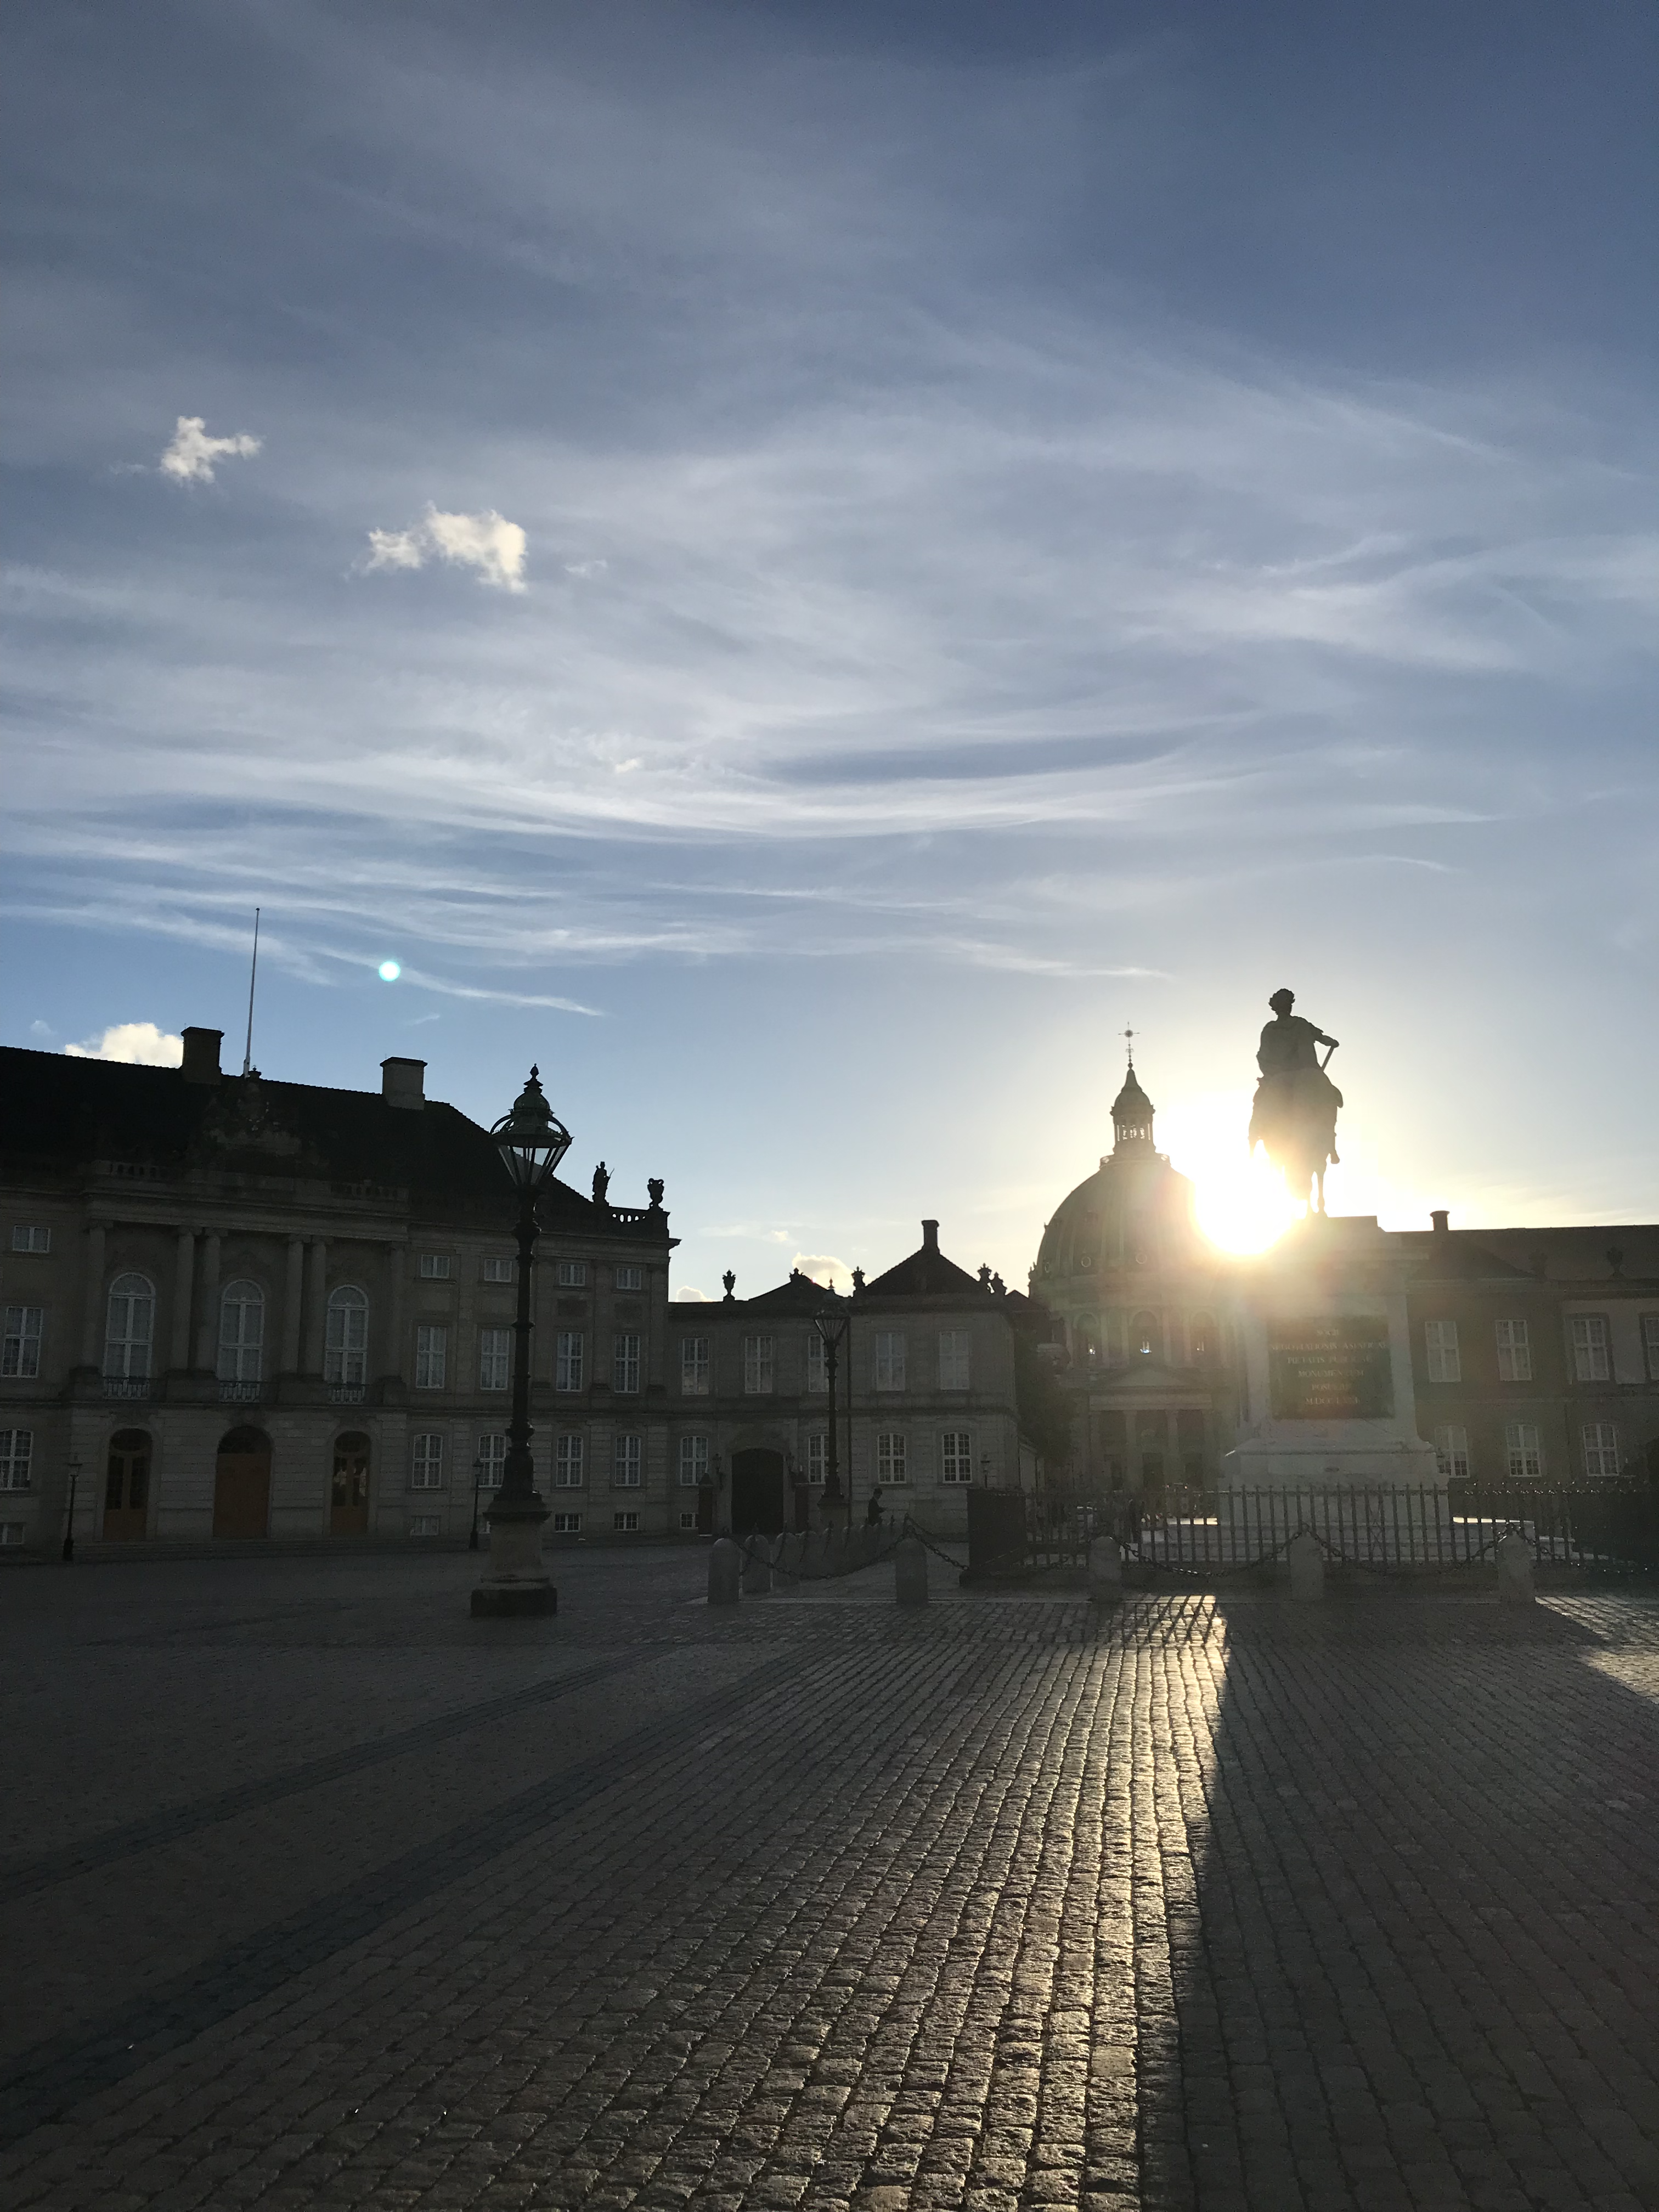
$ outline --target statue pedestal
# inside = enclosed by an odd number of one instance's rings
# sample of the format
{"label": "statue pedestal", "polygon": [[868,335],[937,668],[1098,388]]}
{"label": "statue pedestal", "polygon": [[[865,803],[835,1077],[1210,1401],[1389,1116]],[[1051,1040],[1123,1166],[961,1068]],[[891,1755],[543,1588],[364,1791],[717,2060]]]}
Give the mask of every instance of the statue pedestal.
{"label": "statue pedestal", "polygon": [[1244,1371],[1246,1401],[1236,1444],[1222,1459],[1222,1484],[1231,1490],[1435,1487],[1438,1480],[1434,1449],[1417,1435],[1405,1285],[1374,1217],[1312,1217],[1243,1274],[1235,1318]]}

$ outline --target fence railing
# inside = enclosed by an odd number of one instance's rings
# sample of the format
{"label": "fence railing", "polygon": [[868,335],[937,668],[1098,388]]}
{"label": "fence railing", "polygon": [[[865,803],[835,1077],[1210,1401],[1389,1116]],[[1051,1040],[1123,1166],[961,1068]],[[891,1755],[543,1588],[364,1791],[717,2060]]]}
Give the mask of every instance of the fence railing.
{"label": "fence railing", "polygon": [[969,1566],[975,1577],[1013,1576],[1086,1564],[1092,1543],[1115,1540],[1131,1564],[1176,1572],[1269,1566],[1281,1558],[1293,1536],[1310,1531],[1332,1564],[1387,1571],[1491,1566],[1504,1536],[1522,1534],[1540,1563],[1620,1573],[1659,1572],[1659,1486],[1612,1480],[1574,1486],[1449,1485],[1417,1487],[1312,1486],[1163,1492],[1155,1498],[1050,1489],[1036,1492],[981,1490],[969,1494]]}

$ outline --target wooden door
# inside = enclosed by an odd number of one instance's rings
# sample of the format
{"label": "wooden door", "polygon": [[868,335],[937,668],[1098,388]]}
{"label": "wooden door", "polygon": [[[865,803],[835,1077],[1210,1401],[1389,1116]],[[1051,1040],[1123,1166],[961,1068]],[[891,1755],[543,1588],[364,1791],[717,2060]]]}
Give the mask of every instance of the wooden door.
{"label": "wooden door", "polygon": [[370,1454],[368,1437],[354,1434],[338,1437],[335,1448],[331,1483],[330,1531],[332,1535],[368,1533]]}
{"label": "wooden door", "polygon": [[119,1431],[112,1440],[108,1456],[102,1534],[106,1540],[143,1540],[147,1534],[148,1499],[152,1456],[151,1439],[145,1431]]}
{"label": "wooden door", "polygon": [[212,1533],[216,1538],[234,1539],[264,1537],[268,1530],[271,1455],[268,1449],[221,1451],[216,1460]]}

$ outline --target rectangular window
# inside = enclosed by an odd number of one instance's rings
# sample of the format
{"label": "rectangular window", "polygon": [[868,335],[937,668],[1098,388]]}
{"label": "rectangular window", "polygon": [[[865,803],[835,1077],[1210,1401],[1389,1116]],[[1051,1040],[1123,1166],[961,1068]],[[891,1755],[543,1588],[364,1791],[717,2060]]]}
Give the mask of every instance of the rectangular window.
{"label": "rectangular window", "polygon": [[1648,1376],[1650,1380],[1659,1381],[1659,1312],[1643,1315],[1641,1322]]}
{"label": "rectangular window", "polygon": [[613,1360],[612,1387],[619,1394],[637,1394],[641,1386],[641,1338],[639,1334],[624,1333],[617,1334],[613,1341]]}
{"label": "rectangular window", "polygon": [[642,1483],[642,1439],[638,1434],[619,1434],[613,1440],[613,1486],[640,1487]]}
{"label": "rectangular window", "polygon": [[682,1337],[680,1344],[681,1387],[684,1395],[708,1395],[710,1382],[709,1340],[705,1337]]}
{"label": "rectangular window", "polygon": [[1498,1377],[1501,1382],[1530,1382],[1532,1372],[1528,1322],[1525,1319],[1508,1320],[1499,1319],[1495,1324]]}
{"label": "rectangular window", "polygon": [[412,1516],[409,1522],[408,1534],[410,1538],[435,1537],[442,1534],[442,1516],[434,1514]]}
{"label": "rectangular window", "polygon": [[24,1544],[26,1523],[21,1522],[0,1522],[0,1547],[21,1547]]}
{"label": "rectangular window", "polygon": [[1613,1478],[1620,1474],[1620,1455],[1617,1427],[1613,1422],[1599,1422],[1584,1425],[1582,1434],[1585,1475],[1590,1478]]}
{"label": "rectangular window", "polygon": [[555,1279],[556,1285],[561,1288],[576,1288],[585,1286],[587,1278],[586,1261],[578,1260],[560,1260],[555,1262]]}
{"label": "rectangular window", "polygon": [[769,1336],[746,1336],[744,1340],[744,1389],[746,1395],[767,1395],[774,1391],[774,1340]]}
{"label": "rectangular window", "polygon": [[1470,1474],[1467,1433],[1464,1427],[1455,1425],[1442,1425],[1434,1429],[1434,1440],[1437,1474],[1441,1480],[1467,1480]]}
{"label": "rectangular window", "polygon": [[1609,1379],[1610,1370],[1608,1352],[1607,1323],[1602,1316],[1572,1316],[1571,1328],[1576,1379],[1581,1382],[1604,1382]]}
{"label": "rectangular window", "polygon": [[1515,1422],[1506,1425],[1505,1433],[1508,1473],[1510,1480],[1534,1480],[1542,1479],[1543,1460],[1540,1430],[1537,1425],[1530,1422]]}
{"label": "rectangular window", "polygon": [[45,1309],[18,1305],[5,1308],[3,1340],[0,1344],[0,1376],[32,1379],[39,1376]]}
{"label": "rectangular window", "polygon": [[582,1527],[582,1516],[580,1511],[555,1511],[551,1518],[551,1527],[555,1534],[579,1534]]}
{"label": "rectangular window", "polygon": [[905,1389],[905,1338],[902,1333],[895,1331],[877,1331],[875,1338],[875,1388],[879,1390],[901,1391]]}
{"label": "rectangular window", "polygon": [[1455,1321],[1427,1321],[1425,1327],[1426,1369],[1428,1380],[1436,1382],[1458,1382],[1461,1379],[1461,1359]]}
{"label": "rectangular window", "polygon": [[421,1280],[448,1280],[452,1273],[452,1261],[450,1255],[422,1254],[419,1255],[418,1272]]}
{"label": "rectangular window", "polygon": [[708,1479],[709,1463],[708,1438],[701,1435],[686,1435],[679,1438],[678,1454],[678,1482],[680,1486],[697,1486]]}
{"label": "rectangular window", "polygon": [[584,1481],[584,1437],[580,1435],[561,1435],[556,1441],[555,1463],[555,1485],[558,1489],[580,1488]]}
{"label": "rectangular window", "polygon": [[967,1485],[972,1480],[971,1434],[965,1431],[945,1431],[941,1434],[941,1480],[947,1485]]}
{"label": "rectangular window", "polygon": [[907,1484],[908,1480],[906,1440],[903,1433],[883,1432],[877,1436],[877,1478],[878,1485],[884,1487]]}
{"label": "rectangular window", "polygon": [[582,1333],[578,1331],[562,1331],[557,1334],[556,1342],[555,1388],[560,1391],[574,1392],[582,1389],[584,1378],[584,1341]]}
{"label": "rectangular window", "polygon": [[51,1231],[48,1226],[19,1224],[13,1227],[11,1237],[11,1249],[15,1253],[46,1254],[51,1250]]}
{"label": "rectangular window", "polygon": [[615,1267],[613,1276],[614,1289],[618,1291],[638,1291],[643,1288],[643,1268],[636,1264],[620,1264]]}
{"label": "rectangular window", "polygon": [[433,1490],[443,1488],[445,1436],[441,1432],[417,1433],[411,1438],[411,1461],[410,1487],[418,1490]]}
{"label": "rectangular window", "polygon": [[33,1442],[33,1431],[28,1428],[0,1429],[0,1490],[21,1491],[30,1489]]}
{"label": "rectangular window", "polygon": [[515,1275],[515,1262],[512,1256],[492,1255],[485,1258],[483,1262],[482,1279],[485,1283],[505,1284],[513,1282]]}
{"label": "rectangular window", "polygon": [[939,1338],[939,1388],[942,1390],[968,1390],[970,1386],[970,1333],[964,1330],[940,1331]]}
{"label": "rectangular window", "polygon": [[827,1480],[828,1462],[828,1437],[825,1431],[813,1431],[807,1436],[807,1481],[811,1486],[823,1486]]}
{"label": "rectangular window", "polygon": [[477,1462],[478,1486],[481,1491],[497,1491],[502,1484],[508,1441],[503,1432],[484,1432],[478,1437]]}
{"label": "rectangular window", "polygon": [[811,1392],[825,1392],[829,1388],[828,1351],[823,1339],[814,1328],[806,1338],[806,1388]]}
{"label": "rectangular window", "polygon": [[505,1326],[481,1328],[479,1334],[479,1388],[486,1391],[505,1391],[509,1388],[512,1331]]}
{"label": "rectangular window", "polygon": [[637,1510],[624,1510],[613,1512],[613,1531],[617,1533],[634,1533],[639,1530],[641,1524],[641,1516]]}
{"label": "rectangular window", "polygon": [[325,1380],[331,1387],[363,1387],[367,1380],[368,1301],[362,1291],[349,1285],[337,1288],[330,1297],[325,1313]]}
{"label": "rectangular window", "polygon": [[[681,1531],[696,1531],[697,1524],[697,1515],[695,1510],[681,1510],[678,1516],[678,1526]],[[17,1524],[21,1530],[21,1524]]]}
{"label": "rectangular window", "polygon": [[416,1388],[426,1389],[441,1389],[446,1387],[447,1328],[441,1325],[419,1324],[416,1330]]}

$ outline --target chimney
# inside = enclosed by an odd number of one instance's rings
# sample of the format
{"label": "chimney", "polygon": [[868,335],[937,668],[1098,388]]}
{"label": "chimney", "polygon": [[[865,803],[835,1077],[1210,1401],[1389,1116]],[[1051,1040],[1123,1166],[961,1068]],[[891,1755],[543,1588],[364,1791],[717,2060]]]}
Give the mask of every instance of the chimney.
{"label": "chimney", "polygon": [[939,1223],[937,1219],[924,1219],[921,1224],[923,1237],[923,1251],[937,1254],[939,1248]]}
{"label": "chimney", "polygon": [[182,1033],[183,1054],[181,1073],[185,1082],[203,1085],[216,1085],[221,1080],[220,1050],[223,1031],[199,1027],[185,1027]]}
{"label": "chimney", "polygon": [[382,1098],[388,1105],[400,1109],[421,1110],[425,1103],[423,1090],[425,1060],[400,1057],[390,1057],[382,1061]]}
{"label": "chimney", "polygon": [[1431,1218],[1433,1232],[1437,1235],[1446,1235],[1449,1231],[1449,1211],[1445,1209],[1431,1210]]}

